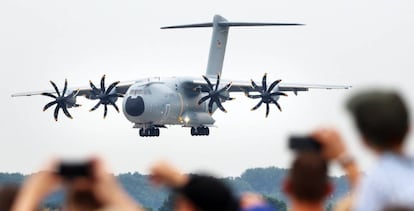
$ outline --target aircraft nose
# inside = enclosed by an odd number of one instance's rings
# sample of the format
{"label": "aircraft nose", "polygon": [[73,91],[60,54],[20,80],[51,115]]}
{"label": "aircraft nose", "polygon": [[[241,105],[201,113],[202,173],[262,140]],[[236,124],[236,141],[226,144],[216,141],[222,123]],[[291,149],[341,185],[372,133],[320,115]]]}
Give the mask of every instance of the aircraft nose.
{"label": "aircraft nose", "polygon": [[145,110],[143,98],[139,96],[135,97],[137,98],[132,98],[131,96],[127,98],[125,105],[125,110],[128,115],[133,116],[140,116],[144,111]]}

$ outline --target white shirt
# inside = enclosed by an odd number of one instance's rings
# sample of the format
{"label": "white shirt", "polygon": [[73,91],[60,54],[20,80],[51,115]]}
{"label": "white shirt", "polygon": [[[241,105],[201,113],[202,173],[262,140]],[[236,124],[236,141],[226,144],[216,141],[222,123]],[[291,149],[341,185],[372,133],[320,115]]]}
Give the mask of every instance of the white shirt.
{"label": "white shirt", "polygon": [[386,153],[381,155],[377,163],[371,171],[367,172],[367,174],[362,180],[358,190],[354,207],[354,211],[382,211],[385,207],[396,206],[401,207],[414,208],[414,159],[400,155],[390,153]]}

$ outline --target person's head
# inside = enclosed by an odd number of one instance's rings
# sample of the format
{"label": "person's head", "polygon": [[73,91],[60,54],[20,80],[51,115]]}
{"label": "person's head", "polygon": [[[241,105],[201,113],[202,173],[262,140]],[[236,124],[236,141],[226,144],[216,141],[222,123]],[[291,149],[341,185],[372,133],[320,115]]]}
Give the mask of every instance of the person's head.
{"label": "person's head", "polygon": [[174,210],[179,211],[238,211],[238,203],[228,186],[218,179],[213,177],[200,175],[191,175],[189,179],[187,184],[182,187],[175,188],[175,197]]}
{"label": "person's head", "polygon": [[156,185],[162,185],[171,188],[174,192],[174,210],[181,211],[238,211],[239,205],[230,188],[225,183],[218,179],[210,176],[193,174],[193,175],[183,174],[180,170],[166,161],[159,161],[151,166],[151,181]]}
{"label": "person's head", "polygon": [[293,202],[301,203],[306,204],[321,204],[325,199],[332,191],[332,187],[328,177],[328,165],[326,160],[319,153],[315,152],[300,152],[294,160],[289,173],[286,179],[284,186],[284,191]]}
{"label": "person's head", "polygon": [[364,142],[371,148],[381,151],[390,151],[402,147],[405,138],[408,132],[410,123],[408,109],[402,98],[396,91],[370,90],[355,95],[348,102],[347,106],[353,115],[358,129],[363,138]]}

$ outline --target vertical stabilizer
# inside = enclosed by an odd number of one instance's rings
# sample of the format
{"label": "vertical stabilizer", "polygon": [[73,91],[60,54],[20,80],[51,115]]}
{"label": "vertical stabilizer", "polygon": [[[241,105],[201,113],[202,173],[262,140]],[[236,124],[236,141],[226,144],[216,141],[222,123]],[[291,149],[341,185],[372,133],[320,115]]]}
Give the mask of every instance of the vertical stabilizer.
{"label": "vertical stabilizer", "polygon": [[206,74],[208,76],[214,77],[214,78],[219,74],[221,74],[223,65],[226,47],[229,29],[229,26],[227,26],[223,24],[218,24],[220,23],[224,23],[228,21],[222,17],[218,15],[215,15],[213,21],[213,29],[211,42],[209,54],[207,67]]}
{"label": "vertical stabilizer", "polygon": [[191,28],[196,28],[213,27],[212,37],[211,42],[209,55],[206,73],[207,76],[211,77],[216,78],[218,74],[221,74],[223,65],[226,47],[229,29],[229,27],[239,27],[262,26],[297,26],[303,24],[293,23],[273,23],[251,22],[228,22],[226,19],[219,15],[214,15],[213,22],[192,24],[180,25],[161,27],[161,29],[168,29]]}

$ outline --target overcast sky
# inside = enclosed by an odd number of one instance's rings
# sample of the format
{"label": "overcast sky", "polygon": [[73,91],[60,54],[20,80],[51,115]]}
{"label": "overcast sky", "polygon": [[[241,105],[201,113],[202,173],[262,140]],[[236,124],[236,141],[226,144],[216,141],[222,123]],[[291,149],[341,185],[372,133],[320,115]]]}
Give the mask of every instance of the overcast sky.
{"label": "overcast sky", "polygon": [[[58,1],[54,0],[1,0],[0,5],[0,95],[1,99],[0,172],[8,171],[29,173],[35,171],[50,157],[82,157],[94,153],[103,155],[116,172],[140,171],[145,173],[151,163],[161,158],[168,159],[187,171],[207,170],[222,176],[238,175],[247,168],[273,166],[288,167],[292,156],[286,146],[287,137],[291,134],[306,133],[320,126],[335,126],[341,130],[349,147],[366,169],[371,165],[372,159],[359,143],[352,122],[343,105],[347,98],[361,88],[375,86],[399,89],[413,106],[414,34],[414,2],[410,0],[350,0],[330,1],[326,0],[258,1],[193,1],[87,0]],[[87,86],[90,79],[97,84],[103,74],[107,74],[107,82],[133,80],[153,76],[200,76],[205,73],[211,34],[211,29],[159,30],[160,26],[211,21],[214,14],[219,14],[231,21],[294,22],[307,24],[300,27],[234,28],[230,30],[222,77],[231,80],[259,80],[266,71],[272,80],[281,79],[285,82],[328,84],[348,84],[355,87],[350,91],[324,90],[314,90],[280,99],[283,113],[272,106],[269,117],[265,119],[265,107],[251,113],[250,109],[258,102],[247,98],[242,94],[235,94],[236,100],[224,104],[229,113],[215,112],[216,128],[212,128],[208,137],[192,137],[188,128],[176,126],[161,130],[160,138],[142,138],[122,113],[117,114],[113,108],[109,109],[108,116],[104,121],[102,107],[94,112],[87,111],[96,103],[83,98],[77,98],[82,107],[69,110],[75,119],[67,119],[61,114],[57,124],[53,119],[53,108],[43,113],[42,108],[51,99],[42,96],[11,98],[11,93],[50,89],[49,79],[62,86],[66,77],[72,86]],[[414,144],[410,144],[409,152],[414,154]]]}

